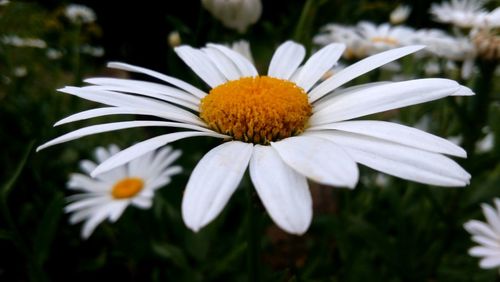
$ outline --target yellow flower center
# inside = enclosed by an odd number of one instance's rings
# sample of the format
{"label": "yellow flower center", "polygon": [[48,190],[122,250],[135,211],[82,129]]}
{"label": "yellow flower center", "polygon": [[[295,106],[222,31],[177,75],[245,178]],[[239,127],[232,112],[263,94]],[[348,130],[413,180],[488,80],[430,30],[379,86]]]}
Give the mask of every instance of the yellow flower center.
{"label": "yellow flower center", "polygon": [[374,43],[383,43],[389,45],[398,45],[398,40],[395,39],[390,37],[374,37],[370,40]]}
{"label": "yellow flower center", "polygon": [[304,90],[292,82],[267,76],[258,77],[246,77],[227,82],[212,89],[209,94],[201,100],[200,109],[200,117],[213,129],[221,133],[229,135],[238,140],[250,143],[265,144],[302,133],[311,114],[312,108],[308,101],[308,97]]}
{"label": "yellow flower center", "polygon": [[116,199],[121,199],[130,198],[134,196],[142,190],[144,186],[144,182],[141,178],[133,177],[128,177],[130,178],[125,178],[119,181],[114,185],[112,190],[111,192],[112,196]]}

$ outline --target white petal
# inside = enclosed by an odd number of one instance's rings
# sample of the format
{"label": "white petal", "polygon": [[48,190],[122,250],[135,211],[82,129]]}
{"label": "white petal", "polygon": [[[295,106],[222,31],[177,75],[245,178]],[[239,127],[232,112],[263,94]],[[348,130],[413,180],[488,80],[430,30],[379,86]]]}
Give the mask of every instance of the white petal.
{"label": "white petal", "polygon": [[189,46],[179,46],[174,49],[178,56],[204,81],[213,88],[226,82],[226,79],[215,66],[209,58],[200,50],[193,48]]}
{"label": "white petal", "polygon": [[469,250],[469,254],[472,256],[480,257],[481,256],[500,256],[500,249],[491,248],[483,247],[479,247],[474,247]]}
{"label": "white petal", "polygon": [[96,192],[105,190],[109,187],[106,184],[82,174],[78,173],[72,173],[70,176],[70,180],[68,181],[67,186],[70,189],[81,190],[91,192]]}
{"label": "white petal", "polygon": [[93,161],[87,160],[81,160],[79,164],[81,170],[86,173],[88,174],[97,166]]}
{"label": "white petal", "polygon": [[500,235],[500,218],[498,212],[490,206],[486,204],[482,204],[481,206],[484,214],[489,224],[495,232],[496,233]]}
{"label": "white petal", "polygon": [[130,147],[111,157],[107,160],[99,165],[97,167],[91,174],[92,178],[102,173],[124,164],[142,155],[154,150],[167,144],[178,140],[190,137],[201,136],[207,136],[221,138],[226,138],[227,136],[216,133],[186,131],[184,132],[179,132],[162,135],[155,137],[149,139],[138,143]]}
{"label": "white petal", "polygon": [[500,235],[495,233],[490,226],[486,224],[483,222],[476,220],[471,220],[464,224],[464,228],[470,233],[476,235],[484,236],[488,238],[490,238],[494,240],[500,240]]}
{"label": "white petal", "polygon": [[104,221],[111,211],[112,206],[110,205],[105,205],[96,210],[94,214],[87,219],[83,226],[81,235],[83,239],[87,239],[93,232],[97,226],[98,225],[103,221]]}
{"label": "white petal", "polygon": [[417,45],[419,46],[407,46],[386,51],[366,58],[344,69],[323,82],[312,90],[309,94],[310,102],[314,102],[328,93],[347,82],[370,71],[390,62],[417,51],[425,47],[425,46]]}
{"label": "white petal", "polygon": [[500,241],[498,240],[491,239],[491,238],[480,235],[475,235],[477,236],[472,236],[472,240],[477,243],[483,245],[487,247],[491,247],[495,248],[500,249]]}
{"label": "white petal", "polygon": [[312,219],[312,200],[306,178],[295,171],[283,162],[275,150],[270,146],[266,146],[256,145],[250,163],[250,175],[255,188],[262,202],[272,219],[279,227],[288,232],[294,234],[303,234],[308,228]]}
{"label": "white petal", "polygon": [[310,136],[298,136],[284,139],[277,142],[271,142],[271,146],[276,150],[284,162],[301,174],[319,183],[335,186],[340,186],[354,188],[358,180],[359,174],[356,164],[346,152],[342,148],[327,140]]}
{"label": "white petal", "polygon": [[171,97],[174,97],[184,101],[192,103],[199,106],[200,98],[196,97],[189,93],[179,89],[161,84],[150,82],[137,80],[127,79],[97,77],[95,78],[89,78],[84,80],[84,82],[96,85],[108,87],[109,86],[118,86],[133,92],[129,93],[134,93],[141,94],[142,91],[158,93]]}
{"label": "white petal", "polygon": [[222,210],[237,187],[248,165],[253,149],[252,144],[235,141],[231,141],[222,144],[208,152],[199,162],[194,169],[188,182],[182,201],[182,216],[185,223],[188,227],[196,232],[214,219]]}
{"label": "white petal", "polygon": [[217,68],[224,76],[228,80],[234,80],[239,79],[242,75],[239,70],[230,58],[227,57],[224,53],[217,49],[213,47],[206,48],[202,48],[203,53],[204,52]]}
{"label": "white petal", "polygon": [[321,49],[310,57],[304,65],[294,81],[296,84],[304,89],[307,93],[313,85],[329,70],[335,65],[345,49],[345,45],[340,43],[331,43]]}
{"label": "white petal", "polygon": [[197,130],[201,132],[205,132],[207,134],[216,132],[197,126],[188,124],[172,122],[154,121],[128,121],[126,122],[119,122],[95,125],[86,127],[70,132],[52,140],[42,145],[37,148],[37,152],[47,147],[66,142],[94,134],[130,128],[139,127],[157,126],[162,127],[166,127],[183,128]]}
{"label": "white petal", "polygon": [[137,197],[133,199],[132,200],[132,204],[137,207],[143,209],[150,209],[153,203],[151,198],[141,197]]}
{"label": "white petal", "polygon": [[156,78],[162,80],[188,92],[199,98],[203,98],[206,94],[206,93],[195,87],[183,81],[176,78],[165,75],[155,71],[140,67],[118,62],[111,62],[106,65],[111,68],[119,69],[134,72],[142,73]]}
{"label": "white petal", "polygon": [[292,41],[286,41],[278,47],[273,56],[270,63],[268,72],[268,76],[274,77],[282,79],[288,80],[297,69],[303,60],[306,52],[303,46]]}
{"label": "white petal", "polygon": [[343,147],[347,152],[355,161],[371,168],[397,177],[422,183],[441,186],[464,186],[469,183],[470,175],[454,161],[442,155],[413,148],[380,139],[357,134],[337,131],[314,133],[317,136],[321,136]]}
{"label": "white petal", "polygon": [[378,85],[358,91],[339,95],[331,99],[331,105],[313,114],[310,119],[310,125],[316,125],[323,124],[351,119],[380,112],[412,105],[430,101],[459,93],[463,93],[465,87],[452,80],[435,78],[428,78]]}
{"label": "white petal", "polygon": [[254,65],[246,58],[242,55],[230,49],[225,46],[217,44],[207,44],[208,48],[209,47],[215,48],[222,52],[229,58],[230,58],[233,62],[238,68],[240,72],[243,77],[253,77],[258,76],[258,73]]}
{"label": "white petal", "polygon": [[386,140],[416,148],[428,151],[462,157],[467,157],[466,151],[448,140],[425,132],[414,128],[394,123],[381,121],[348,121],[343,122],[331,123],[312,127],[307,129],[316,131],[323,130],[337,130],[361,134]]}
{"label": "white petal", "polygon": [[91,197],[78,201],[72,203],[68,205],[63,210],[67,213],[74,212],[74,211],[93,207],[94,206],[99,206],[103,204],[106,204],[109,200],[109,199],[99,196],[95,196],[97,197]]}
{"label": "white petal", "polygon": [[116,222],[120,217],[128,206],[128,202],[126,201],[116,201],[118,202],[114,202],[115,207],[114,208],[109,215],[109,221],[112,222]]}
{"label": "white petal", "polygon": [[500,256],[490,256],[492,257],[487,257],[481,260],[480,263],[480,267],[485,269],[496,268],[500,266]]}
{"label": "white petal", "polygon": [[69,116],[61,120],[54,124],[54,126],[57,126],[68,123],[92,118],[106,116],[111,115],[122,114],[145,115],[154,116],[165,119],[170,120],[189,123],[204,127],[206,127],[206,125],[202,120],[195,116],[176,113],[165,111],[151,110],[139,108],[119,107],[106,107],[102,108],[99,108],[83,111]]}

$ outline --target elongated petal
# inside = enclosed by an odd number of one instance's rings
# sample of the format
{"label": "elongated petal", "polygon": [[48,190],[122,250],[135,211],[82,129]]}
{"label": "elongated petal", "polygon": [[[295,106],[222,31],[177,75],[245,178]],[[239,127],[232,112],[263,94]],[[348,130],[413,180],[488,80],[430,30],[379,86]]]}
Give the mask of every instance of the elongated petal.
{"label": "elongated petal", "polygon": [[119,69],[134,72],[145,74],[158,79],[162,80],[175,86],[189,93],[190,93],[199,98],[203,98],[206,94],[206,93],[195,87],[179,79],[165,75],[155,71],[140,67],[124,63],[116,62],[111,62],[106,65],[110,68]]}
{"label": "elongated petal", "polygon": [[500,266],[500,256],[490,256],[485,258],[480,261],[480,267],[485,269],[496,268]]}
{"label": "elongated petal", "polygon": [[486,204],[482,204],[481,206],[484,214],[487,220],[487,221],[494,231],[500,236],[500,218],[498,212],[490,206]]}
{"label": "elongated petal", "polygon": [[288,232],[294,234],[303,234],[308,228],[312,219],[312,200],[306,178],[295,171],[283,162],[277,152],[271,146],[266,146],[256,145],[250,163],[250,175],[255,188],[262,202],[272,219],[279,227]]}
{"label": "elongated petal", "polygon": [[479,247],[474,247],[469,250],[469,254],[472,256],[480,257],[483,256],[499,256],[500,258],[500,248],[496,249],[497,248],[491,248],[483,247],[477,246]]}
{"label": "elongated petal", "polygon": [[251,77],[258,76],[258,73],[254,65],[246,58],[242,55],[237,52],[234,51],[225,46],[217,44],[209,44],[211,43],[207,44],[208,47],[215,48],[224,53],[228,58],[232,60],[235,65],[236,65],[240,72],[243,77]]}
{"label": "elongated petal", "polygon": [[467,155],[464,149],[445,139],[425,132],[414,128],[394,123],[381,121],[346,121],[316,126],[308,129],[317,131],[326,130],[337,130],[355,133],[378,138],[416,148],[428,151],[462,157],[466,157]]}
{"label": "elongated petal", "polygon": [[442,186],[464,186],[468,184],[470,179],[470,175],[454,161],[440,154],[424,151],[377,138],[370,137],[357,134],[337,131],[314,133],[316,135],[322,136],[343,147],[352,158],[357,162],[379,171],[405,179],[427,184]]}
{"label": "elongated petal", "polygon": [[96,176],[107,171],[124,164],[136,158],[154,150],[167,144],[178,140],[190,137],[201,136],[207,136],[221,138],[227,138],[227,136],[216,133],[203,132],[193,131],[188,131],[184,132],[178,132],[157,136],[141,142],[129,147],[115,155],[114,155],[104,162],[97,166],[95,170],[91,174],[92,178]]}
{"label": "elongated petal", "polygon": [[310,57],[304,65],[294,81],[296,84],[304,89],[307,93],[313,85],[329,70],[335,65],[345,49],[345,45],[340,43],[331,43],[321,49]]}
{"label": "elongated petal", "polygon": [[111,78],[103,77],[97,77],[93,78],[89,78],[84,80],[84,82],[96,85],[109,87],[114,86],[118,86],[133,92],[129,93],[135,93],[140,94],[142,91],[159,93],[168,96],[177,98],[196,105],[199,105],[200,100],[201,99],[185,91],[180,89],[156,83],[144,81],[128,79]]}
{"label": "elongated petal", "polygon": [[484,237],[490,238],[494,240],[500,240],[500,235],[495,233],[491,228],[491,227],[483,222],[476,220],[470,220],[464,224],[464,227],[469,233],[481,236],[486,236]]}
{"label": "elongated petal", "polygon": [[351,158],[343,149],[332,142],[311,136],[299,136],[287,138],[277,142],[271,142],[271,146],[276,150],[284,162],[301,174],[319,183],[335,186],[354,188],[358,180],[359,174],[356,164]]}
{"label": "elongated petal", "polygon": [[209,58],[200,50],[193,48],[189,46],[179,46],[174,49],[178,56],[204,81],[211,87],[213,88],[226,82],[226,79],[215,66]]}
{"label": "elongated petal", "polygon": [[303,60],[306,52],[303,46],[292,41],[286,41],[278,47],[273,56],[270,63],[268,72],[268,76],[274,77],[282,79],[288,80],[297,69]]}
{"label": "elongated petal", "polygon": [[145,115],[154,116],[168,120],[171,120],[179,122],[183,122],[201,127],[208,127],[202,120],[198,118],[194,118],[190,115],[186,116],[182,114],[166,112],[154,110],[150,110],[134,108],[120,107],[104,107],[84,111],[74,114],[60,120],[53,125],[57,126],[68,123],[92,118],[113,115],[129,114],[136,115]]}
{"label": "elongated petal", "polygon": [[237,187],[248,165],[253,149],[253,144],[236,141],[231,141],[218,146],[210,151],[202,158],[193,171],[187,185],[182,202],[182,216],[185,223],[188,227],[196,232],[214,219],[222,210]]}
{"label": "elongated petal", "polygon": [[312,90],[309,94],[310,102],[314,102],[333,90],[355,78],[364,74],[383,65],[415,52],[424,48],[425,46],[418,45],[416,46],[407,46],[386,51],[366,58],[346,68],[323,82]]}
{"label": "elongated petal", "polygon": [[202,48],[202,50],[224,76],[228,80],[234,80],[239,79],[242,75],[239,70],[230,58],[229,58],[222,52],[216,48],[209,47],[207,48]]}
{"label": "elongated petal", "polygon": [[483,245],[487,247],[491,247],[495,248],[500,249],[500,243],[498,240],[483,236],[484,235],[474,235],[476,236],[472,236],[472,240],[477,243]]}
{"label": "elongated petal", "polygon": [[119,122],[102,124],[85,127],[68,133],[63,135],[48,142],[38,147],[36,151],[39,151],[50,146],[66,142],[94,134],[130,128],[139,127],[157,126],[162,127],[170,127],[192,129],[200,131],[209,134],[213,131],[193,125],[181,123],[172,122],[154,121],[129,121],[125,122]]}
{"label": "elongated petal", "polygon": [[310,119],[310,123],[312,126],[351,119],[380,112],[412,105],[430,101],[452,95],[470,95],[472,92],[467,88],[452,80],[435,78],[421,79],[378,85],[369,88],[365,88],[353,93],[347,93],[332,98],[331,105],[313,114]]}

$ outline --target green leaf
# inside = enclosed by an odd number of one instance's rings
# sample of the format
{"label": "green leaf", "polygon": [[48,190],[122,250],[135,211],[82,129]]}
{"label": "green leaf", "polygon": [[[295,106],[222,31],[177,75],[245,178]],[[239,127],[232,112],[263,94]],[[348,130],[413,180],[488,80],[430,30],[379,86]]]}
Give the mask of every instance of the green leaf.
{"label": "green leaf", "polygon": [[153,242],[152,245],[152,250],[158,255],[164,258],[171,260],[177,266],[185,269],[189,269],[190,267],[185,255],[181,249],[171,244],[163,242],[162,243],[158,242]]}
{"label": "green leaf", "polygon": [[1,191],[3,199],[6,203],[6,199],[10,191],[19,177],[22,171],[26,164],[28,158],[33,148],[35,141],[36,140],[32,140],[28,145],[26,148],[21,160],[15,170],[13,175],[11,177],[3,186]]}

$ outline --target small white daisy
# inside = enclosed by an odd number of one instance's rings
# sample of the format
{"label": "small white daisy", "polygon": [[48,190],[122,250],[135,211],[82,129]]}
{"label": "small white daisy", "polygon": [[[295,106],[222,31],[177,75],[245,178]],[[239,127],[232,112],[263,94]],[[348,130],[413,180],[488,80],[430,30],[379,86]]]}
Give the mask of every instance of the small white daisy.
{"label": "small white daisy", "polygon": [[342,43],[346,45],[346,49],[344,53],[343,52],[343,57],[347,59],[360,58],[366,57],[366,51],[363,42],[364,41],[357,32],[355,27],[336,24],[328,24],[322,28],[321,32],[312,39],[314,43],[321,46],[325,46],[331,43]]}
{"label": "small white daisy", "polygon": [[4,44],[9,45],[17,47],[25,47],[38,48],[43,49],[47,47],[47,45],[45,41],[41,39],[37,38],[23,38],[16,35],[8,35],[2,37],[0,41]]}
{"label": "small white daisy", "polygon": [[261,0],[233,0],[229,1],[225,0],[202,0],[203,5],[214,17],[222,22],[224,26],[236,30],[241,33],[243,33],[247,30],[248,26],[257,22],[262,13],[262,5]]}
{"label": "small white daisy", "polygon": [[412,28],[405,26],[391,26],[390,24],[386,23],[379,25],[378,26],[370,22],[363,21],[357,24],[357,31],[360,35],[360,37],[364,39],[364,43],[366,47],[368,54],[372,54],[398,47],[409,45],[409,40],[414,36],[414,31]]}
{"label": "small white daisy", "polygon": [[67,188],[84,192],[68,197],[70,204],[65,207],[66,213],[72,213],[69,220],[73,224],[84,221],[81,236],[86,239],[91,235],[96,227],[107,218],[111,222],[115,222],[129,205],[144,209],[151,208],[154,191],[170,183],[172,176],[181,172],[181,166],[170,166],[182,153],[178,150],[173,150],[168,146],[156,152],[150,152],[126,164],[115,168],[94,178],[87,176],[99,165],[121,151],[116,145],[110,145],[108,149],[100,147],[95,150],[96,163],[89,160],[80,161],[80,167],[85,174],[73,173],[70,177]]}
{"label": "small white daisy", "polygon": [[469,255],[476,257],[481,257],[479,265],[482,269],[500,268],[500,198],[494,198],[495,207],[485,204],[480,205],[486,218],[487,222],[484,222],[476,220],[471,220],[465,223],[464,227],[472,236],[473,241],[479,244],[479,246],[474,247],[469,250]]}
{"label": "small white daisy", "polygon": [[212,221],[222,210],[237,187],[248,166],[256,190],[271,217],[278,226],[291,233],[303,234],[309,226],[312,218],[312,205],[307,178],[326,185],[354,188],[358,180],[358,163],[401,178],[437,186],[466,186],[471,176],[447,155],[466,157],[466,151],[444,139],[400,124],[370,120],[352,120],[360,117],[446,97],[474,95],[471,90],[451,80],[438,78],[420,79],[398,82],[381,82],[354,86],[340,90],[336,89],[361,75],[404,56],[420,50],[424,46],[410,46],[390,50],[367,58],[347,67],[320,83],[321,78],[335,65],[345,49],[345,45],[336,43],[330,44],[316,52],[302,65],[306,52],[304,46],[288,40],[280,46],[273,55],[267,74],[259,76],[255,66],[240,54],[223,45],[209,44],[201,50],[184,45],[174,49],[180,57],[210,88],[208,93],[180,80],[148,69],[121,63],[109,63],[109,67],[147,74],[171,85],[126,79],[104,78],[93,78],[85,80],[92,86],[62,88],[60,91],[110,106],[81,112],[59,121],[56,125],[100,116],[120,114],[148,115],[171,121],[145,120],[102,124],[86,127],[66,134],[44,144],[39,149],[97,133],[129,128],[151,126],[189,129],[184,131],[165,134],[137,143],[105,161],[93,170],[91,175],[98,175],[168,143],[189,137],[202,136],[215,137],[225,141],[207,153],[192,171],[183,199],[182,208],[183,218],[188,227],[196,231]]}
{"label": "small white daisy", "polygon": [[429,11],[437,22],[448,23],[452,24],[459,27],[466,28],[474,27],[479,21],[483,20],[486,12],[483,8],[485,1],[483,0],[451,0],[451,2],[443,2],[439,4],[433,3]]}
{"label": "small white daisy", "polygon": [[65,16],[73,23],[81,24],[82,23],[91,23],[95,21],[96,19],[96,15],[94,11],[90,8],[86,6],[77,4],[71,4],[66,7],[65,12]]}

